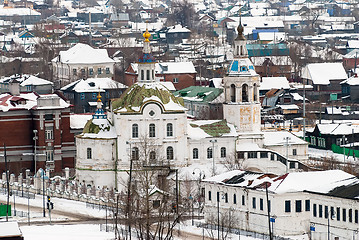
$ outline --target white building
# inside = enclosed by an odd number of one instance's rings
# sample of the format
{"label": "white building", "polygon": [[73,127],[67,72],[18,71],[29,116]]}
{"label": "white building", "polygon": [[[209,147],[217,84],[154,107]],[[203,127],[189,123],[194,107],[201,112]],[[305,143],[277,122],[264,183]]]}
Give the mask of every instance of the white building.
{"label": "white building", "polygon": [[52,60],[53,74],[54,81],[58,86],[62,87],[81,78],[87,79],[88,78],[113,78],[114,74],[114,67],[115,61],[109,57],[106,49],[95,49],[90,46],[86,44],[79,43],[71,48],[65,51],[60,51],[59,55]]}
{"label": "white building", "polygon": [[[142,57],[138,61],[137,67],[139,73],[137,82],[133,85],[118,99],[112,101],[108,114],[104,115],[100,103],[96,113],[91,121],[87,123],[83,133],[77,136],[77,177],[80,181],[84,181],[92,184],[123,189],[123,183],[127,181],[131,168],[131,159],[136,163],[148,167],[165,167],[172,170],[197,164],[203,170],[205,169],[213,175],[220,173],[223,169],[220,165],[239,159],[246,169],[282,174],[288,171],[296,171],[304,166],[295,159],[287,159],[274,148],[266,149],[264,145],[265,136],[260,130],[260,105],[258,93],[259,76],[248,58],[243,35],[239,36],[235,41],[235,54],[229,72],[224,78],[225,99],[224,110],[224,120],[191,121],[187,119],[187,111],[183,106],[183,99],[175,97],[155,76],[155,68],[156,62],[151,53],[149,40],[150,34],[146,31]],[[308,144],[300,142],[305,150]]]}
{"label": "white building", "polygon": [[[202,181],[205,192],[205,205],[204,209],[206,222],[218,223],[217,211],[219,211],[219,222],[230,214],[233,228],[261,233],[269,234],[269,219],[271,223],[270,227],[274,235],[287,236],[295,236],[302,235],[302,239],[307,239],[303,236],[307,234],[312,240],[333,239],[357,239],[359,222],[359,178],[339,170],[335,170],[315,172],[301,172],[291,173],[280,176],[235,170]],[[266,196],[266,185],[268,189],[268,203]],[[270,212],[268,217],[268,207]]]}

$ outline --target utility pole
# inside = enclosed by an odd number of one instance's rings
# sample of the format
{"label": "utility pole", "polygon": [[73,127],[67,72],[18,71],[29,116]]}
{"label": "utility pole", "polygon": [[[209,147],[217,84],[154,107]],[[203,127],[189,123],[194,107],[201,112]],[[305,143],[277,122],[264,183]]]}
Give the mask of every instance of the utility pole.
{"label": "utility pole", "polygon": [[127,211],[128,228],[129,234],[129,239],[131,240],[131,221],[130,217],[131,205],[131,191],[132,183],[131,185],[132,177],[132,169],[133,161],[132,150],[131,146],[132,142],[125,142],[130,145],[130,166],[129,177],[128,188]]}
{"label": "utility pole", "polygon": [[9,209],[9,196],[10,198],[9,193],[10,195],[9,188],[9,178],[8,173],[7,158],[6,149],[6,145],[4,142],[4,156],[5,166],[6,176],[7,192],[7,199],[6,216],[6,221],[8,221]]}
{"label": "utility pole", "polygon": [[268,194],[268,182],[266,182],[266,192],[267,208],[268,223],[268,227],[270,240],[273,240],[273,237],[270,224],[270,206]]}

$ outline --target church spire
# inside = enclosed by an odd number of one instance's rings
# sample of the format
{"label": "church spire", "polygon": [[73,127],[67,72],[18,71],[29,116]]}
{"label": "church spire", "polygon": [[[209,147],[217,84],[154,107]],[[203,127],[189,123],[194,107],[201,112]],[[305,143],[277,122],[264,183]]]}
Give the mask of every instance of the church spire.
{"label": "church spire", "polygon": [[248,56],[248,52],[246,46],[246,38],[245,38],[243,33],[244,31],[244,27],[243,27],[241,19],[242,19],[241,14],[241,5],[239,5],[239,14],[240,18],[239,20],[239,24],[237,28],[238,35],[234,41],[234,57],[237,58],[247,58]]}
{"label": "church spire", "polygon": [[97,96],[97,108],[94,115],[93,114],[93,119],[106,119],[107,117],[102,107],[103,104],[101,100],[102,97],[100,93],[100,88]]}
{"label": "church spire", "polygon": [[138,77],[137,81],[140,83],[147,83],[154,82],[155,80],[155,65],[156,61],[152,54],[151,53],[150,42],[149,37],[150,39],[151,35],[146,27],[146,31],[143,34],[144,40],[143,45],[144,43],[142,54],[138,61]]}

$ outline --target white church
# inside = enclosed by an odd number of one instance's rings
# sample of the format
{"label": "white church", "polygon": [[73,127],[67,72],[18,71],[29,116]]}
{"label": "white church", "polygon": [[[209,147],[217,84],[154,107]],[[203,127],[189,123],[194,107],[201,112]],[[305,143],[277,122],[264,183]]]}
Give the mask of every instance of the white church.
{"label": "white church", "polygon": [[218,120],[191,120],[187,118],[187,111],[183,104],[183,100],[174,96],[171,92],[156,79],[154,74],[156,61],[151,53],[150,42],[150,34],[147,30],[143,35],[145,39],[142,56],[138,59],[138,81],[133,85],[118,99],[112,101],[106,114],[102,108],[101,98],[99,94],[97,110],[93,117],[86,125],[82,134],[78,135],[76,141],[77,145],[76,178],[88,184],[123,190],[128,179],[132,160],[147,166],[159,167],[163,166],[181,170],[194,166],[209,175],[219,174],[226,170],[223,166],[227,163],[233,161],[239,162],[242,169],[259,172],[282,174],[288,172],[301,171],[307,168],[301,161],[306,160],[308,147],[307,143],[288,132],[261,132],[261,126],[259,92],[260,77],[255,71],[253,64],[249,59],[246,47],[246,40],[243,34],[243,28],[240,24],[238,28],[238,35],[234,42],[233,51],[233,58],[224,77],[225,102],[223,107],[224,119]]}

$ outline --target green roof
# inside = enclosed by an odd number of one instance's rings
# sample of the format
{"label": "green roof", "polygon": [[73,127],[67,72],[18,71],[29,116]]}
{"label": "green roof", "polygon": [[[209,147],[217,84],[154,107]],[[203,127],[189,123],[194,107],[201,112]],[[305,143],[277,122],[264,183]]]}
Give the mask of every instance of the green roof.
{"label": "green roof", "polygon": [[[125,108],[127,112],[139,112],[140,108],[145,103],[146,99],[153,97],[157,97],[164,106],[171,101],[179,106],[183,107],[183,99],[175,97],[167,88],[160,84],[134,84],[123,93],[120,98],[113,101],[112,104],[114,110],[119,110]],[[170,111],[174,109],[164,109],[167,111]],[[139,109],[133,109],[137,107]],[[177,108],[173,110],[178,110],[178,108]]]}
{"label": "green roof", "polygon": [[94,120],[92,119],[88,121],[85,126],[83,130],[83,133],[93,133],[98,134],[100,130],[99,126],[95,124],[92,121]]}
{"label": "green roof", "polygon": [[191,127],[195,128],[198,127],[204,131],[204,132],[213,137],[219,137],[223,135],[224,134],[230,133],[230,129],[227,124],[226,120],[222,120],[214,123],[202,125],[191,124],[190,123]]}
{"label": "green roof", "polygon": [[193,101],[191,100],[198,102],[199,100],[202,102],[207,102],[207,103],[211,102],[215,99],[221,94],[223,93],[223,89],[217,88],[208,87],[194,86],[190,86],[190,87],[174,92],[174,95],[177,96],[184,98],[185,101]]}

